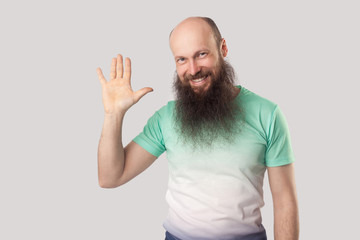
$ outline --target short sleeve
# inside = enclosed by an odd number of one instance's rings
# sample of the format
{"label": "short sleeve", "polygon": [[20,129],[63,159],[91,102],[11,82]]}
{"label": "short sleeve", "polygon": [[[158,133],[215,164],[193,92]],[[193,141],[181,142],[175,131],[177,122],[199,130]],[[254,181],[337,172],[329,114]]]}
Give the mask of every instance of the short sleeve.
{"label": "short sleeve", "polygon": [[267,135],[268,136],[267,141],[266,157],[265,162],[266,162],[266,166],[270,167],[274,167],[289,164],[295,161],[295,160],[292,148],[291,143],[290,135],[287,123],[285,117],[277,105],[273,113],[271,119],[270,124]]}
{"label": "short sleeve", "polygon": [[147,122],[142,132],[132,140],[142,147],[147,151],[153,155],[157,157],[159,157],[166,149],[164,143],[160,125],[160,116],[158,112],[156,112]]}

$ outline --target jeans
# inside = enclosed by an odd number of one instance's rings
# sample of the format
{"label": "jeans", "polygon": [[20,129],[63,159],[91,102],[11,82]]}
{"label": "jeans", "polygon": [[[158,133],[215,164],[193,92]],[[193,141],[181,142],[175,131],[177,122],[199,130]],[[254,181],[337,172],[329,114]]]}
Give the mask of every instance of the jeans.
{"label": "jeans", "polygon": [[181,239],[174,236],[167,231],[166,232],[165,234],[166,236],[165,240],[181,240]]}
{"label": "jeans", "polygon": [[[240,238],[236,238],[236,240],[267,240],[266,231],[264,230],[263,232],[255,233],[245,236],[244,236]],[[166,231],[166,236],[165,240],[180,240],[182,239],[178,238]]]}

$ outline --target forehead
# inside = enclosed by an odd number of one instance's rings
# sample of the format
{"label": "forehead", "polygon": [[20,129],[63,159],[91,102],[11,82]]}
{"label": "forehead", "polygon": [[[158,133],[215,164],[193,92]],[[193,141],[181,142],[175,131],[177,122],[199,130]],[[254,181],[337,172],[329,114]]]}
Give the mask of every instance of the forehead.
{"label": "forehead", "polygon": [[170,37],[170,46],[174,56],[186,56],[191,55],[198,51],[203,50],[216,50],[216,45],[211,28],[205,21],[201,20],[191,20],[179,24],[173,31]]}

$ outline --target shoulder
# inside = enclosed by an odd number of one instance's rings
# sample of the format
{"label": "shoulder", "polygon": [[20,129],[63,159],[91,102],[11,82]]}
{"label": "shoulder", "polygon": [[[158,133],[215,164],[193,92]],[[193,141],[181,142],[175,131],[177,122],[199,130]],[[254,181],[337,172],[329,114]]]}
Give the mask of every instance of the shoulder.
{"label": "shoulder", "polygon": [[166,122],[172,119],[174,111],[175,103],[175,101],[169,101],[168,103],[164,105],[153,114],[151,118],[157,121],[162,122]]}
{"label": "shoulder", "polygon": [[241,87],[240,95],[241,101],[245,104],[251,104],[252,106],[257,105],[266,108],[274,109],[277,105],[277,104],[273,102],[273,101],[266,98],[257,94],[250,90],[242,86]]}
{"label": "shoulder", "polygon": [[172,114],[175,106],[175,101],[170,101],[165,105],[163,106],[158,110],[155,112],[161,116],[167,116]]}
{"label": "shoulder", "polygon": [[241,85],[241,89],[239,99],[243,107],[248,113],[253,112],[253,113],[267,116],[272,115],[272,114],[278,107],[278,105],[274,102],[266,98],[261,96],[246,88],[242,86]]}

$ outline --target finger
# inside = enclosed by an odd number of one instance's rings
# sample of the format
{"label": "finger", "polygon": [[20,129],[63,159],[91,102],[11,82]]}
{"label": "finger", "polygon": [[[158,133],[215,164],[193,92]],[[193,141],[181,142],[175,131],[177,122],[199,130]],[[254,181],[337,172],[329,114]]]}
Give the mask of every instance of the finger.
{"label": "finger", "polygon": [[128,81],[130,81],[131,77],[131,62],[130,58],[126,58],[125,61],[125,68],[124,79]]}
{"label": "finger", "polygon": [[116,75],[116,65],[117,59],[115,58],[112,59],[111,67],[110,76],[110,80],[115,79]]}
{"label": "finger", "polygon": [[118,54],[117,56],[117,60],[116,69],[117,73],[116,78],[122,78],[123,76],[123,58],[121,54]]}
{"label": "finger", "polygon": [[149,87],[144,87],[146,88],[143,88],[135,92],[135,101],[137,102],[146,94],[153,91],[153,89]]}
{"label": "finger", "polygon": [[98,77],[100,81],[101,84],[105,84],[106,82],[106,80],[104,76],[100,67],[98,67],[97,70]]}

